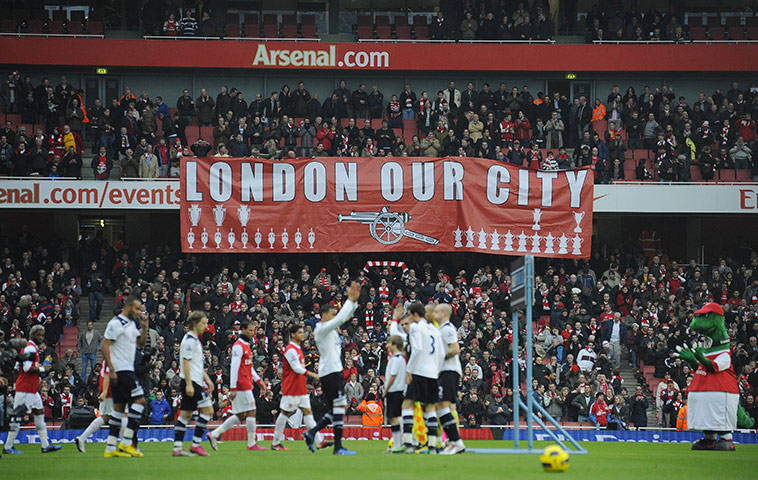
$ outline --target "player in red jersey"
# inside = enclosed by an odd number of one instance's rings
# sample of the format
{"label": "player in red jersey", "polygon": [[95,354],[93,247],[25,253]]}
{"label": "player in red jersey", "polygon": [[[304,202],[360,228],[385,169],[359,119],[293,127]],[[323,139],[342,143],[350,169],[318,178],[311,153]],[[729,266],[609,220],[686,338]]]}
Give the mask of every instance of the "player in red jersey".
{"label": "player in red jersey", "polygon": [[30,339],[22,352],[23,359],[20,372],[16,380],[13,407],[13,411],[16,415],[11,420],[9,433],[2,453],[11,454],[20,454],[25,453],[15,449],[14,444],[20,428],[21,417],[30,411],[33,413],[35,426],[40,438],[40,442],[43,453],[53,452],[61,449],[61,446],[49,444],[46,425],[44,419],[44,411],[41,397],[39,393],[40,381],[40,373],[46,372],[47,368],[39,363],[39,352],[38,345],[45,339],[45,328],[40,325],[36,325],[31,328]]}
{"label": "player in red jersey", "polygon": [[[289,329],[290,337],[290,342],[285,350],[282,365],[282,396],[280,404],[280,412],[276,422],[272,450],[289,450],[281,444],[288,418],[299,408],[303,414],[303,424],[309,429],[314,427],[316,423],[312,413],[309,395],[307,389],[307,376],[318,380],[318,375],[305,369],[304,356],[300,346],[305,336],[303,327],[294,323]],[[321,438],[315,440],[321,449],[328,446]]]}
{"label": "player in red jersey", "polygon": [[256,443],[256,405],[253,393],[253,383],[257,383],[264,393],[267,389],[254,368],[250,343],[255,331],[254,326],[249,320],[245,319],[240,322],[241,333],[238,339],[233,345],[232,352],[230,387],[229,397],[232,401],[232,415],[224,423],[208,434],[208,439],[212,448],[218,450],[217,442],[222,434],[244,420],[248,436],[248,442],[247,449],[253,451],[268,450]]}

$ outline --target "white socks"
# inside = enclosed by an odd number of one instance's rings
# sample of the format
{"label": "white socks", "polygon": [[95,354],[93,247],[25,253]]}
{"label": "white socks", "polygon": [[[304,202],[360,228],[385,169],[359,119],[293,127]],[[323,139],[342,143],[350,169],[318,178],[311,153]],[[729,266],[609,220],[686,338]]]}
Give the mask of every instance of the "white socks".
{"label": "white socks", "polygon": [[284,434],[284,430],[287,423],[288,417],[281,413],[280,413],[276,420],[275,427],[274,438],[272,444],[276,445],[280,444],[283,438]]}
{"label": "white socks", "polygon": [[235,426],[240,421],[236,415],[232,415],[226,419],[223,423],[211,432],[214,437],[219,438],[224,433]]}
{"label": "white socks", "polygon": [[44,415],[34,415],[34,421],[36,429],[40,437],[40,443],[42,448],[45,449],[49,447],[48,437],[47,430],[44,418]]}
{"label": "white socks", "polygon": [[[311,414],[303,417],[303,423],[308,430],[313,429],[316,425],[316,423],[313,415]],[[323,443],[323,435],[319,432],[317,432],[314,441],[317,446]]]}
{"label": "white socks", "polygon": [[245,424],[247,432],[247,440],[248,438],[247,447],[253,447],[256,443],[256,430],[257,426],[255,417],[251,415],[246,418]]}
{"label": "white socks", "polygon": [[86,441],[91,435],[97,431],[102,428],[105,423],[103,417],[99,416],[93,420],[80,436],[82,442],[86,442]]}

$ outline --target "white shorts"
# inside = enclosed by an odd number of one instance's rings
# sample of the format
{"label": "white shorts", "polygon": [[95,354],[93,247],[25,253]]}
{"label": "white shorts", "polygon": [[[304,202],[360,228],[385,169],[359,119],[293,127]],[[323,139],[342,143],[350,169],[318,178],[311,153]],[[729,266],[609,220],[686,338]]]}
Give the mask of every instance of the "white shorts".
{"label": "white shorts", "polygon": [[237,391],[235,398],[231,401],[232,408],[231,410],[233,414],[243,413],[256,410],[256,404],[252,389],[247,391]]}
{"label": "white shorts", "polygon": [[298,396],[282,396],[280,403],[280,410],[288,412],[293,412],[298,409],[311,409],[310,397],[307,395],[302,395]]}
{"label": "white shorts", "polygon": [[113,412],[113,397],[109,397],[99,403],[99,407],[98,409],[101,416],[106,415],[111,416]]}
{"label": "white shorts", "polygon": [[27,412],[30,412],[32,410],[43,410],[43,405],[41,397],[39,393],[16,392],[14,396],[13,408],[14,410],[20,406],[24,404],[27,408]]}
{"label": "white shorts", "polygon": [[730,432],[737,429],[737,417],[739,398],[738,394],[722,392],[690,392],[688,396],[688,430],[705,431]]}

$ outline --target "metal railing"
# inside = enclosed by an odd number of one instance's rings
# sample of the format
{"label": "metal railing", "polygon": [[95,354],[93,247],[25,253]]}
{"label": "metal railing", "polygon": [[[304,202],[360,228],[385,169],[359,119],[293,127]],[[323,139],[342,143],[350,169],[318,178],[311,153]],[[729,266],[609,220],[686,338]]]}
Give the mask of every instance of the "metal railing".
{"label": "metal railing", "polygon": [[102,39],[106,37],[104,35],[86,34],[56,34],[34,33],[20,33],[7,32],[3,33],[0,33],[0,36],[5,37],[44,37],[67,38],[91,38]]}
{"label": "metal railing", "polygon": [[215,41],[221,40],[228,41],[244,41],[267,42],[321,42],[321,39],[317,37],[300,38],[296,37],[289,37],[285,38],[275,37],[270,38],[264,37],[239,37],[217,36],[208,37],[192,36],[188,37],[184,36],[146,36],[148,35],[142,37],[147,40],[192,40]]}
{"label": "metal railing", "polygon": [[424,39],[358,39],[358,43],[424,43],[447,44],[463,43],[468,44],[552,44],[556,42],[553,40],[446,40]]}

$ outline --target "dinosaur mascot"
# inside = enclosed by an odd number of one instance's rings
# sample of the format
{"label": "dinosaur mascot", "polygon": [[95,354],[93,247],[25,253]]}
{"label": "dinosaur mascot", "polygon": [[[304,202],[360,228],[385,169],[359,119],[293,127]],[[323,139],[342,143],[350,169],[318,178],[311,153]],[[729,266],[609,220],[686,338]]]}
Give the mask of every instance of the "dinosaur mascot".
{"label": "dinosaur mascot", "polygon": [[738,428],[751,428],[754,422],[739,405],[739,390],[730,355],[730,340],[725,325],[723,308],[718,303],[708,303],[696,311],[690,328],[704,337],[702,345],[691,349],[687,347],[677,347],[678,356],[689,364],[695,372],[693,379],[688,388],[688,406],[687,421],[689,430],[702,430],[706,436],[693,443],[692,450],[711,450],[734,451],[732,432]]}

